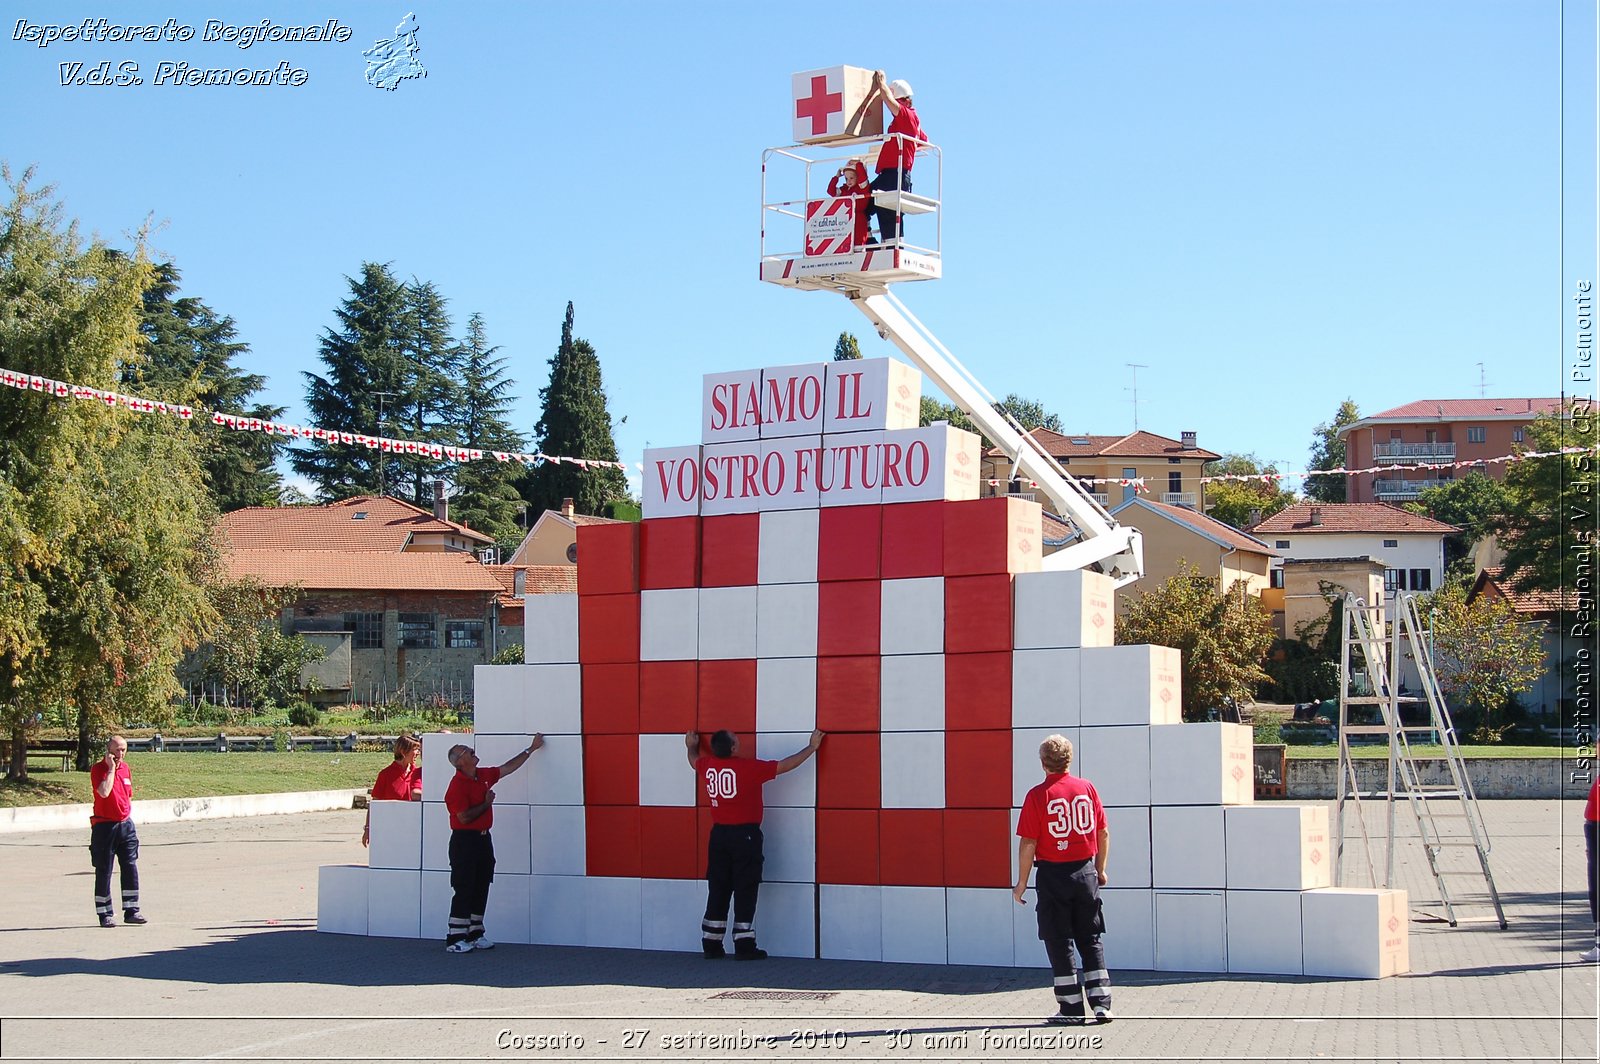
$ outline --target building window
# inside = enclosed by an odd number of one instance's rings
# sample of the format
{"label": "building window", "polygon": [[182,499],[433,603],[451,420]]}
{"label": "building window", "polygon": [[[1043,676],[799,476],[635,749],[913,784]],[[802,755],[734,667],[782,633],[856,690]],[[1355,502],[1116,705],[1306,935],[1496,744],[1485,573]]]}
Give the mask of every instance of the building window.
{"label": "building window", "polygon": [[1283,550],[1287,550],[1291,548],[1291,541],[1287,540],[1275,540],[1275,549]]}
{"label": "building window", "polygon": [[1385,539],[1383,542],[1383,548],[1398,548],[1398,539]]}
{"label": "building window", "polygon": [[1269,574],[1269,587],[1276,589],[1283,589],[1285,586],[1285,571],[1281,568],[1273,568]]}
{"label": "building window", "polygon": [[1385,570],[1384,577],[1384,585],[1386,593],[1392,593],[1405,590],[1405,570],[1390,568]]}
{"label": "building window", "polygon": [[1483,426],[1468,426],[1466,430],[1466,439],[1468,443],[1472,443],[1481,444],[1486,442],[1486,428]]}
{"label": "building window", "polygon": [[430,613],[400,613],[399,617],[400,643],[403,648],[420,649],[431,649],[437,646],[435,615]]}
{"label": "building window", "polygon": [[1431,570],[1424,568],[1415,568],[1410,570],[1410,589],[1414,591],[1431,591]]}
{"label": "building window", "polygon": [[483,646],[484,621],[447,621],[445,627],[445,648],[479,648]]}
{"label": "building window", "polygon": [[1171,493],[1180,493],[1183,491],[1182,484],[1182,474],[1178,471],[1170,471],[1168,479],[1168,491]]}
{"label": "building window", "polygon": [[1181,464],[1182,460],[1180,457],[1169,457],[1168,460],[1169,464]]}
{"label": "building window", "polygon": [[383,612],[361,612],[359,613],[346,613],[343,618],[345,629],[352,633],[352,649],[382,649],[384,644],[383,637]]}
{"label": "building window", "polygon": [[1525,441],[1524,428],[1514,428],[1512,434],[1512,439],[1514,443],[1521,443]]}

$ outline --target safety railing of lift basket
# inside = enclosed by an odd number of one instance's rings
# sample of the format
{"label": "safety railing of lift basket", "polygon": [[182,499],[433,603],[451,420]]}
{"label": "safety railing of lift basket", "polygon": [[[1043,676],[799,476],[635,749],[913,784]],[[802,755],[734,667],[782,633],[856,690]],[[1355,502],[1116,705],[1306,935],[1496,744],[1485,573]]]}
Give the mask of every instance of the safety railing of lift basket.
{"label": "safety railing of lift basket", "polygon": [[[892,134],[884,136],[852,139],[814,146],[795,146],[765,149],[762,160],[762,186],[761,257],[763,261],[775,261],[803,257],[806,208],[811,201],[827,198],[827,177],[836,172],[841,164],[859,160],[864,146],[876,149],[866,154],[871,158],[891,141],[915,142],[917,155],[931,157],[934,174],[935,195],[930,199],[933,205],[934,237],[932,246],[912,244],[902,235],[899,247],[939,255],[942,243],[942,150],[931,142],[917,141],[903,134]],[[773,180],[775,161],[794,162],[804,169],[802,196],[797,199],[768,199],[769,181]],[[790,219],[800,230],[800,240],[793,250],[769,251],[767,246],[769,219]],[[820,167],[824,176],[814,182],[812,172]],[[811,151],[827,151],[833,154],[816,155],[805,154]],[[906,192],[898,187],[891,191]],[[844,148],[845,154],[835,153]]]}

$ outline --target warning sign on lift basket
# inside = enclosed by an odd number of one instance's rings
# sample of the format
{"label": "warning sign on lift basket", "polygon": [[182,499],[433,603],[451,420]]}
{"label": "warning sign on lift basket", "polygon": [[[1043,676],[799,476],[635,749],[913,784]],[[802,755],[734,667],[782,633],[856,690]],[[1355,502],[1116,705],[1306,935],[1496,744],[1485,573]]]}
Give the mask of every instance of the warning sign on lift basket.
{"label": "warning sign on lift basket", "polygon": [[854,203],[852,199],[843,197],[808,201],[804,253],[807,257],[851,253],[854,230]]}

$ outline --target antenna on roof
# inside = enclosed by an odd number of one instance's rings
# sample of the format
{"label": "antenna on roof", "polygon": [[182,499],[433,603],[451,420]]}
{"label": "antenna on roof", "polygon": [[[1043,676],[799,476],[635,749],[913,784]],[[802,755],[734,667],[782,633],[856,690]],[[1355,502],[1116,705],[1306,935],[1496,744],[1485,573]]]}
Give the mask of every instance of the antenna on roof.
{"label": "antenna on roof", "polygon": [[1484,369],[1484,363],[1480,361],[1476,364],[1479,370],[1479,396],[1481,400],[1486,397],[1486,387]]}
{"label": "antenna on roof", "polygon": [[1139,403],[1137,383],[1137,369],[1142,368],[1150,368],[1145,364],[1125,363],[1132,371],[1132,385],[1133,425],[1135,431],[1139,430]]}
{"label": "antenna on roof", "polygon": [[[376,434],[381,437],[384,429],[384,403],[386,398],[400,397],[401,393],[383,392],[373,392],[378,399],[378,416],[376,430]],[[385,476],[384,457],[385,451],[383,447],[378,447],[379,472],[378,495],[381,497],[385,495]]]}

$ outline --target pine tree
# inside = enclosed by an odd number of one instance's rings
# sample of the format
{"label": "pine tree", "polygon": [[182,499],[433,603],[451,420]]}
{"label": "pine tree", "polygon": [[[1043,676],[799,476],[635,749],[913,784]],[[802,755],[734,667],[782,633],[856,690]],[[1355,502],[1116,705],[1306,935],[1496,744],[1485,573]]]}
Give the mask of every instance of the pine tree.
{"label": "pine tree", "polygon": [[[598,356],[588,341],[573,338],[574,307],[568,302],[560,346],[551,361],[550,383],[540,393],[544,411],[534,430],[543,454],[609,461],[618,460],[611,419],[607,408]],[[525,474],[518,487],[534,513],[559,507],[563,498],[572,497],[578,513],[599,514],[607,503],[627,498],[627,480],[622,470],[613,468],[584,468],[568,463],[548,463]]]}
{"label": "pine tree", "polygon": [[833,361],[861,360],[863,357],[856,337],[848,332],[841,332],[836,343],[832,357]]}
{"label": "pine tree", "polygon": [[[514,382],[504,376],[505,359],[498,356],[499,346],[489,344],[481,314],[473,314],[468,320],[465,337],[460,343],[458,380],[459,396],[455,412],[454,426],[459,445],[486,451],[522,452],[525,439],[512,428],[509,419]],[[515,487],[518,468],[491,459],[459,464],[453,475],[455,491],[451,512],[454,519],[495,537],[503,547],[513,547],[522,538],[518,518],[525,506]]]}
{"label": "pine tree", "polygon": [[[363,263],[360,280],[346,277],[351,293],[336,311],[337,328],[326,330],[320,344],[319,358],[327,368],[326,377],[308,372],[306,403],[314,424],[341,431],[395,437],[405,435],[404,415],[412,377],[405,353],[407,292],[384,264]],[[297,473],[315,483],[320,498],[332,500],[380,492],[394,482],[391,459],[378,450],[346,445],[317,445],[293,452],[290,462]]]}
{"label": "pine tree", "polygon": [[[1319,424],[1315,427],[1310,466],[1310,470],[1327,470],[1343,468],[1346,460],[1346,442],[1339,437],[1339,430],[1360,420],[1359,410],[1353,400],[1347,398],[1340,406],[1332,422]],[[1346,475],[1338,474],[1305,477],[1304,492],[1309,499],[1322,502],[1343,502],[1347,500]]]}
{"label": "pine tree", "polygon": [[[209,410],[272,421],[282,416],[285,407],[249,402],[266,385],[264,376],[242,372],[233,361],[249,352],[249,345],[237,341],[234,318],[218,315],[198,297],[177,295],[182,275],[172,263],[157,264],[152,284],[144,292],[141,330],[148,342],[145,359],[125,366],[122,383],[134,393],[168,401],[191,403]],[[217,509],[224,512],[247,506],[278,504],[282,480],[273,466],[284,443],[277,437],[264,433],[238,432],[197,419],[193,428],[202,438],[202,461]]]}
{"label": "pine tree", "polygon": [[[401,350],[407,365],[407,377],[396,420],[403,428],[402,436],[411,441],[445,444],[458,443],[458,436],[452,423],[459,396],[455,380],[458,372],[459,346],[452,337],[447,301],[432,283],[413,280],[405,289]],[[432,482],[448,475],[454,463],[420,454],[397,456],[394,475],[388,479],[390,493],[428,509],[432,504]]]}

